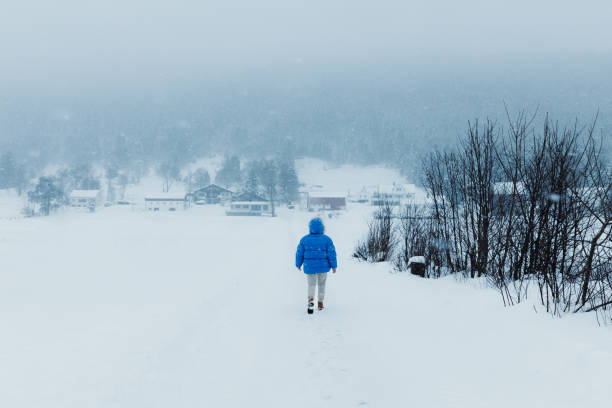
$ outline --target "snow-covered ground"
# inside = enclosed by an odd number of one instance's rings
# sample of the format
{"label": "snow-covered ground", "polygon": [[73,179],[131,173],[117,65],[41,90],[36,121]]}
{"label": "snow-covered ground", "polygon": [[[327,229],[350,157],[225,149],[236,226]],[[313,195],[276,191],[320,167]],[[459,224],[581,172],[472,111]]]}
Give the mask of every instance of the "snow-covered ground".
{"label": "snow-covered ground", "polygon": [[379,166],[362,166],[346,165],[338,166],[322,160],[311,158],[296,159],[296,169],[299,175],[300,181],[308,187],[318,187],[330,191],[357,193],[364,187],[382,185],[390,185],[394,183],[406,183],[405,178],[395,169]]}
{"label": "snow-covered ground", "polygon": [[149,213],[126,208],[107,208],[95,213],[61,213],[50,217],[0,221],[0,406],[5,407],[289,407],[609,407],[612,400],[612,328],[598,327],[592,315],[575,315],[556,320],[526,304],[504,309],[495,291],[452,279],[426,280],[403,274],[389,274],[387,265],[358,264],[349,257],[356,240],[363,232],[370,208],[353,205],[347,213],[324,222],[339,251],[339,272],[328,279],[327,310],[309,317],[305,312],[306,283],[303,275],[292,266],[296,243],[306,230],[310,213],[281,209],[279,218],[226,217],[221,207],[205,206],[174,213]]}

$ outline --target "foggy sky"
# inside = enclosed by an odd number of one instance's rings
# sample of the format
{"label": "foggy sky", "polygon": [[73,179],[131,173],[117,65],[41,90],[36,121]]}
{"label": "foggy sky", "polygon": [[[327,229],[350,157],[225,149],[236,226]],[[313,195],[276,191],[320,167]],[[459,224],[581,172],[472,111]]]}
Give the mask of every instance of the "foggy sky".
{"label": "foggy sky", "polygon": [[131,80],[152,76],[196,77],[212,73],[275,69],[286,65],[301,64],[323,67],[343,64],[356,70],[361,63],[382,64],[398,61],[418,61],[442,64],[447,60],[458,59],[481,61],[489,59],[528,60],[536,56],[580,57],[586,55],[612,55],[612,2],[605,0],[572,1],[568,0],[515,0],[511,1],[479,0],[382,1],[334,0],[249,0],[162,1],[158,0],[106,1],[68,0],[43,1],[3,1],[0,17],[0,71],[4,85],[24,81],[93,81],[99,78],[120,78]]}

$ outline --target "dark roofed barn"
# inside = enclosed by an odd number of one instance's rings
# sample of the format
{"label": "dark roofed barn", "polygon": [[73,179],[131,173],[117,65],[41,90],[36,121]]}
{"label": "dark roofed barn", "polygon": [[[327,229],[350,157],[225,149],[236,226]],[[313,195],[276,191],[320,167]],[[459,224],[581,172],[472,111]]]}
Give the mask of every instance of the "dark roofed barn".
{"label": "dark roofed barn", "polygon": [[197,190],[189,194],[190,198],[195,201],[203,201],[208,204],[216,204],[225,201],[230,201],[233,193],[229,190],[214,184],[210,184],[210,185]]}
{"label": "dark roofed barn", "polygon": [[236,194],[232,199],[232,201],[236,201],[261,202],[267,201],[266,199],[258,195],[257,193],[253,192],[243,192],[239,194]]}
{"label": "dark roofed barn", "polygon": [[308,198],[307,206],[309,210],[313,211],[326,210],[330,210],[334,211],[346,209],[346,194],[342,193],[311,192],[313,193],[308,193]]}

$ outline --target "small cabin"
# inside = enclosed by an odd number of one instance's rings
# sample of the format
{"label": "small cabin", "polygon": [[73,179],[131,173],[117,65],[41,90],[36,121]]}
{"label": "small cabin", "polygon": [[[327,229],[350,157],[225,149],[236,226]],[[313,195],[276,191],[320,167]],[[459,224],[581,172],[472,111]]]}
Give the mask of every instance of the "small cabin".
{"label": "small cabin", "polygon": [[187,206],[187,201],[185,196],[181,196],[176,194],[160,194],[145,197],[145,206],[147,211],[173,211],[184,210]]}
{"label": "small cabin", "polygon": [[342,210],[346,209],[346,193],[320,192],[312,192],[308,193],[307,200],[307,207],[309,211],[316,211],[329,210],[333,211]]}
{"label": "small cabin", "polygon": [[269,202],[263,201],[237,201],[230,204],[230,209],[226,211],[226,215],[233,216],[253,216],[272,215],[271,206]]}
{"label": "small cabin", "polygon": [[76,208],[85,208],[95,212],[95,208],[101,203],[101,190],[73,190],[70,195],[70,206]]}
{"label": "small cabin", "polygon": [[198,204],[216,204],[231,201],[233,193],[229,190],[219,186],[215,184],[211,184],[207,186],[192,192],[188,195],[190,199]]}

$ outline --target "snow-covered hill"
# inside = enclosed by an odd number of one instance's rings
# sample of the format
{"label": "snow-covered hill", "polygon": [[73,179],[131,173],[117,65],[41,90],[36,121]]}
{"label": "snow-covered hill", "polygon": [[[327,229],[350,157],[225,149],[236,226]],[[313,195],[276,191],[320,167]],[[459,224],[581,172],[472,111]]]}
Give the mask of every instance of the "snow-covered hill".
{"label": "snow-covered hill", "polygon": [[339,250],[339,272],[328,279],[327,310],[309,317],[305,312],[306,285],[304,276],[293,267],[294,248],[312,214],[282,209],[278,218],[226,217],[221,207],[198,207],[175,213],[149,213],[112,207],[96,213],[65,214],[26,220],[0,220],[0,320],[3,324],[0,339],[0,406],[7,407],[260,407],[608,407],[612,397],[609,372],[612,361],[612,328],[597,326],[592,316],[582,314],[555,320],[545,313],[535,313],[530,304],[504,309],[495,291],[451,279],[425,280],[403,274],[389,274],[387,265],[358,264],[350,257],[356,238],[361,237],[370,208],[356,206],[340,217],[324,221]]}

